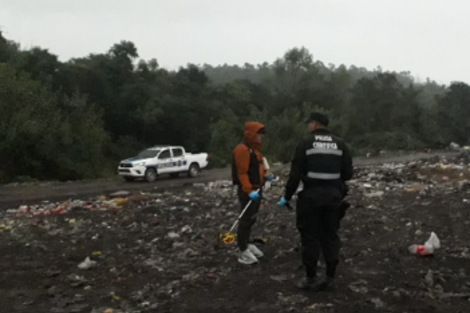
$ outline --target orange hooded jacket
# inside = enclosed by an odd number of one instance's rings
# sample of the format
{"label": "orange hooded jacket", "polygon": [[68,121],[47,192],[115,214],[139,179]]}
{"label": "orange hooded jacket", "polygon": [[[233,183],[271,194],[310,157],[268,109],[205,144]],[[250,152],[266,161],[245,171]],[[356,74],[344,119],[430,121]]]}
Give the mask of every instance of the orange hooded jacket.
{"label": "orange hooded jacket", "polygon": [[[238,180],[244,192],[248,194],[261,187],[264,183],[265,168],[263,162],[263,156],[259,150],[261,143],[256,142],[256,136],[260,130],[266,128],[263,124],[256,122],[248,122],[245,124],[244,139],[244,144],[240,144],[233,150],[234,164]],[[259,179],[254,177],[249,177],[250,161],[251,155],[250,148],[256,156],[259,164],[259,173],[255,173],[259,176]],[[253,181],[259,182],[259,184],[252,184]]]}

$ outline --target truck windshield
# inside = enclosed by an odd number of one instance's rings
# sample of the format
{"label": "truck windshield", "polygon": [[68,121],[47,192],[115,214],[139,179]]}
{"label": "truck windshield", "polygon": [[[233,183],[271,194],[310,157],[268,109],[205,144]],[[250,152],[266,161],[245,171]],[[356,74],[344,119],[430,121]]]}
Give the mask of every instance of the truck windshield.
{"label": "truck windshield", "polygon": [[136,156],[139,158],[153,158],[157,156],[159,154],[160,150],[145,150],[141,152]]}

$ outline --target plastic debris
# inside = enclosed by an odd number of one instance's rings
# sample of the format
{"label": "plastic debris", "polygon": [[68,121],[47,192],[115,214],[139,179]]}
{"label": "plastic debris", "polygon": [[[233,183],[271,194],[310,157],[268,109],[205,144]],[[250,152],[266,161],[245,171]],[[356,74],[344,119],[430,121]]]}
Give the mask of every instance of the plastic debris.
{"label": "plastic debris", "polygon": [[[346,286],[346,292],[337,294],[333,307],[324,299],[316,304],[312,297],[289,288],[276,288],[277,284],[291,285],[291,280],[304,273],[297,267],[301,264],[293,212],[272,210],[284,191],[285,179],[273,183],[269,192],[265,193],[258,221],[253,229],[252,242],[262,243],[269,239],[266,251],[275,254],[270,257],[271,272],[266,276],[265,267],[244,267],[237,262],[236,249],[222,244],[214,237],[222,230],[227,228],[240,211],[236,191],[229,180],[207,183],[188,183],[185,188],[171,189],[147,188],[150,192],[114,197],[104,196],[64,201],[31,203],[0,211],[0,233],[3,238],[0,248],[13,268],[3,274],[3,280],[14,279],[24,284],[30,279],[29,271],[39,271],[39,283],[48,287],[43,291],[49,298],[40,304],[49,312],[83,312],[102,313],[186,311],[190,309],[203,312],[211,300],[224,298],[225,303],[216,308],[247,312],[349,312],[353,298],[359,299],[364,310],[393,310],[404,312],[410,308],[404,299],[422,299],[438,310],[447,309],[452,312],[461,309],[468,293],[470,272],[462,267],[470,258],[470,243],[460,230],[470,227],[468,219],[470,192],[470,160],[441,159],[362,166],[356,166],[354,179],[348,183],[351,192],[346,200],[352,204],[341,223],[345,270],[353,277],[366,278]],[[442,231],[451,246],[443,248],[442,260],[428,260],[422,270],[408,266],[413,259],[405,258],[399,264],[394,261],[406,241],[429,236],[430,230]],[[89,262],[97,266],[86,271],[76,268],[77,274],[68,265],[87,263],[76,256],[89,256]],[[247,292],[232,301],[227,295],[234,293],[242,283]],[[22,297],[22,303],[44,301],[26,292]],[[15,246],[27,249],[28,253],[15,253]],[[379,277],[390,277],[385,287]],[[252,291],[259,295],[256,301],[251,301]],[[88,303],[88,308],[76,306]]]}
{"label": "plastic debris", "polygon": [[435,250],[439,249],[441,247],[439,238],[437,236],[434,232],[432,232],[429,238],[425,243],[424,245],[417,245],[415,244],[410,246],[409,249],[410,253],[414,254],[423,255],[430,255],[434,254]]}
{"label": "plastic debris", "polygon": [[289,277],[286,275],[274,275],[270,276],[271,279],[278,282],[283,282],[289,280]]}
{"label": "plastic debris", "polygon": [[355,282],[354,282],[349,285],[349,289],[354,292],[363,294],[368,293],[368,288],[366,287],[368,283],[364,280],[360,280]]}
{"label": "plastic debris", "polygon": [[307,308],[310,310],[317,310],[330,309],[334,307],[335,306],[331,303],[323,304],[325,303],[317,303],[312,305],[311,305]]}
{"label": "plastic debris", "polygon": [[110,293],[110,294],[113,299],[113,300],[118,301],[119,301],[122,299],[113,292]]}
{"label": "plastic debris", "polygon": [[110,194],[110,197],[114,198],[118,198],[127,197],[131,194],[129,191],[120,191]]}
{"label": "plastic debris", "polygon": [[369,301],[375,305],[375,308],[381,308],[385,307],[385,303],[379,298],[373,298]]}
{"label": "plastic debris", "polygon": [[453,150],[460,150],[460,145],[454,142],[453,141],[450,145],[450,148]]}
{"label": "plastic debris", "polygon": [[83,262],[78,265],[78,268],[81,269],[85,270],[93,267],[96,266],[97,262],[95,261],[90,260],[90,259],[88,256]]}
{"label": "plastic debris", "polygon": [[217,276],[213,274],[207,274],[206,277],[210,279],[217,279]]}
{"label": "plastic debris", "polygon": [[189,225],[187,225],[185,226],[181,229],[182,234],[183,233],[192,233],[192,230],[190,226]]}
{"label": "plastic debris", "polygon": [[170,232],[166,235],[171,239],[179,239],[181,237],[178,233],[174,232]]}
{"label": "plastic debris", "polygon": [[377,192],[366,193],[365,196],[371,198],[378,198],[383,196],[384,195],[384,191],[375,191]]}

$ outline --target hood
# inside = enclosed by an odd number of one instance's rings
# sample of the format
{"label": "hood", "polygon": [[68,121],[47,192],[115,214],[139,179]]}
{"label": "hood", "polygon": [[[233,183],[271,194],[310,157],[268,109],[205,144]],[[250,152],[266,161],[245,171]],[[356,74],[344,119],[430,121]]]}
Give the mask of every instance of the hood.
{"label": "hood", "polygon": [[148,158],[137,157],[133,157],[133,158],[126,159],[121,161],[121,162],[130,163],[136,162],[138,161],[140,162],[144,160],[147,160]]}
{"label": "hood", "polygon": [[255,141],[256,134],[262,129],[266,128],[265,127],[264,125],[258,122],[247,122],[245,125],[244,138],[245,142],[251,147],[254,149],[259,149],[261,146],[261,144]]}

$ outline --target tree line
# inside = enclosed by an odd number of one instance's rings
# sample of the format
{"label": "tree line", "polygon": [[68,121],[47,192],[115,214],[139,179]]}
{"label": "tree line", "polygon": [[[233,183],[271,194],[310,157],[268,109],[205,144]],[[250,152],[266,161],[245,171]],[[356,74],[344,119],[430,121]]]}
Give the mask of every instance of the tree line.
{"label": "tree line", "polygon": [[307,133],[303,120],[311,110],[325,111],[330,115],[332,130],[346,140],[357,155],[370,150],[385,149],[389,150],[445,147],[452,141],[461,144],[469,143],[470,125],[470,86],[462,82],[455,82],[446,87],[433,81],[418,82],[407,72],[385,72],[380,69],[368,70],[364,68],[328,65],[314,59],[312,54],[305,48],[293,48],[272,63],[218,66],[189,64],[174,71],[161,68],[156,59],[140,60],[137,49],[133,42],[123,41],[112,46],[107,52],[61,62],[56,55],[43,48],[22,49],[18,43],[7,39],[0,33],[0,182],[33,178],[67,180],[110,176],[114,173],[118,160],[134,155],[140,150],[156,144],[184,145],[191,152],[206,151],[211,155],[211,166],[227,166],[231,160],[231,151],[241,138],[244,122],[255,119],[267,125],[267,135],[263,151],[273,161],[288,162],[299,139]]}

